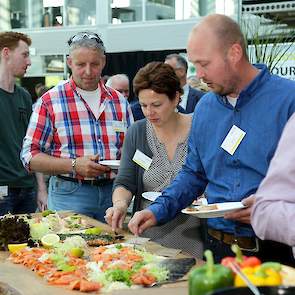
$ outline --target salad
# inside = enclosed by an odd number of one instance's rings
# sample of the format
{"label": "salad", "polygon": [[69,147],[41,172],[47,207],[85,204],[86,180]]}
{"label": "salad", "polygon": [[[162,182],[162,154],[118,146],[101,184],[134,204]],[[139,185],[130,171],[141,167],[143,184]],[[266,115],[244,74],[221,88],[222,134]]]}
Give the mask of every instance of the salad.
{"label": "salad", "polygon": [[[75,290],[79,290],[83,292],[88,292],[92,291],[99,292],[110,292],[117,289],[132,289],[152,285],[167,280],[169,275],[169,271],[159,263],[166,258],[151,253],[142,248],[136,248],[127,244],[119,244],[108,246],[102,246],[92,249],[88,248],[81,237],[77,238],[67,238],[63,243],[59,243],[51,249],[37,248],[26,248],[11,254],[9,259],[14,263],[22,264],[34,271],[45,279],[50,285],[63,286]],[[81,249],[81,251],[73,251],[73,249]]]}

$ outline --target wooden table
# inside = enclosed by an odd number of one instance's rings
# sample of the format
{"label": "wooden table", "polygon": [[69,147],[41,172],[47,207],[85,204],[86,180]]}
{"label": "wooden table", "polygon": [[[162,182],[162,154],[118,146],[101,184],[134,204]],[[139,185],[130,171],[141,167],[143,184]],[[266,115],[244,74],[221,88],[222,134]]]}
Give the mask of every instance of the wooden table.
{"label": "wooden table", "polygon": [[[48,285],[43,278],[40,277],[35,273],[20,265],[13,264],[7,260],[9,253],[0,251],[0,281],[8,284],[17,290],[23,295],[49,295],[53,294],[58,295],[67,295],[80,294],[76,291],[71,291],[64,288],[52,286]],[[160,287],[146,288],[134,290],[124,290],[116,291],[107,294],[125,295],[148,294],[155,295],[153,294],[166,295],[178,295],[187,294],[187,282],[180,282],[176,283],[164,285]],[[153,253],[163,247],[160,245],[149,241],[144,245],[147,250]],[[107,231],[111,230],[109,226],[87,217],[85,217],[90,224],[100,227]],[[123,231],[124,235],[127,239],[133,237],[129,232]],[[181,254],[177,254],[176,258],[188,257],[188,255]],[[202,264],[202,261],[197,261],[197,264]]]}

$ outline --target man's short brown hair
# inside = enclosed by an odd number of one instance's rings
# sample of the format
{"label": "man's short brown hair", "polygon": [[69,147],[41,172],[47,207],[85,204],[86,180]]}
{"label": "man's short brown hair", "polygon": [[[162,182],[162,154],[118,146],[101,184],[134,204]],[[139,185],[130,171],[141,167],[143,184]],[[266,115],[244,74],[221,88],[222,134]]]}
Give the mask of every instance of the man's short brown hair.
{"label": "man's short brown hair", "polygon": [[25,34],[17,32],[13,32],[9,31],[10,32],[4,32],[0,33],[0,50],[1,50],[6,47],[7,47],[12,50],[16,48],[17,47],[20,40],[24,41],[28,46],[30,46],[32,42],[30,38]]}

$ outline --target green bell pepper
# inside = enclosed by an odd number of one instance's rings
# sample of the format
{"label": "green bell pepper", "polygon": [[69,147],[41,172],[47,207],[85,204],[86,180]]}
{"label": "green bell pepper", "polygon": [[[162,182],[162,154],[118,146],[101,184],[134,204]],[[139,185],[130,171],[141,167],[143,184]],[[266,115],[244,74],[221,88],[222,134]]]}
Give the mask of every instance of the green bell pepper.
{"label": "green bell pepper", "polygon": [[203,266],[196,268],[190,272],[189,277],[189,295],[204,295],[208,293],[217,289],[226,287],[233,286],[233,275],[230,269],[220,264],[214,264],[213,255],[210,250],[206,250],[204,254],[206,258],[207,263]]}

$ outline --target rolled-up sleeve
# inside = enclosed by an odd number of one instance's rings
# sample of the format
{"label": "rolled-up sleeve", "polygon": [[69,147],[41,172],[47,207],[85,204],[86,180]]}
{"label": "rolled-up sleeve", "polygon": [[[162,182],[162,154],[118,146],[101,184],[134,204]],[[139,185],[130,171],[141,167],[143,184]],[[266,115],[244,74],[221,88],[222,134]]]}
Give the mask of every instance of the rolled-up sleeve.
{"label": "rolled-up sleeve", "polygon": [[20,156],[22,162],[25,168],[30,172],[30,162],[33,157],[39,153],[46,152],[49,148],[51,144],[52,136],[52,123],[49,117],[48,111],[46,106],[41,97],[34,106],[33,110],[27,130],[26,135],[23,141],[23,144]]}

